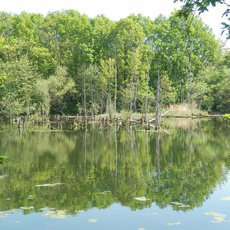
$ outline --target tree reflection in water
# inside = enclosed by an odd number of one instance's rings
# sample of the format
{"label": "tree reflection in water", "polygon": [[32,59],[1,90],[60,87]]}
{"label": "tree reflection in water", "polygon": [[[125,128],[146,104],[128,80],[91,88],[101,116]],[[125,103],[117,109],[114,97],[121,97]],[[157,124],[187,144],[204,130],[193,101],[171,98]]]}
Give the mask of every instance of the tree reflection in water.
{"label": "tree reflection in water", "polygon": [[[69,214],[74,214],[81,210],[87,210],[93,207],[105,208],[116,202],[129,207],[134,210],[149,207],[154,202],[161,208],[171,205],[173,209],[185,211],[200,206],[210,195],[218,184],[224,181],[229,165],[229,145],[226,139],[229,129],[219,122],[201,121],[189,121],[192,123],[186,127],[173,128],[167,123],[167,132],[156,133],[152,131],[145,131],[135,128],[123,129],[116,127],[109,129],[90,129],[71,132],[28,132],[18,135],[17,130],[7,131],[0,133],[0,151],[7,154],[9,161],[5,166],[1,166],[0,193],[0,210],[9,210],[24,207],[33,207],[33,209],[25,209],[24,212],[40,211],[43,207],[50,207],[60,210],[67,210]],[[144,199],[134,199],[137,197]]]}

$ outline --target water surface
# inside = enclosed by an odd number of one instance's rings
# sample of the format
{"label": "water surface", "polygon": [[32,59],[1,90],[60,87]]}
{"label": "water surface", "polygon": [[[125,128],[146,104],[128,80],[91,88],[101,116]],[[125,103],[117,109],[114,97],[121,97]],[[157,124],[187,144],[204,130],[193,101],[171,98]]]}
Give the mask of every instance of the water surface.
{"label": "water surface", "polygon": [[158,133],[143,130],[137,127],[128,129],[120,128],[108,128],[98,127],[74,131],[69,130],[57,131],[36,127],[29,127],[19,133],[16,127],[0,125],[0,155],[5,154],[9,159],[8,163],[0,166],[0,226],[2,230],[21,229],[45,230],[80,229],[198,229],[230,229],[230,158],[229,125],[217,120],[190,120],[163,121],[163,132]]}

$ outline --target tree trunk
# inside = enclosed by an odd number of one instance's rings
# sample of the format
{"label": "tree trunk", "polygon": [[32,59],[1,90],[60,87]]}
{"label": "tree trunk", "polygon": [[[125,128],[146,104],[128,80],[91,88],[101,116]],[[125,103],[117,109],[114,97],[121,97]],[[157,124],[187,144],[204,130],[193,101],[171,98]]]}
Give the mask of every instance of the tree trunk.
{"label": "tree trunk", "polygon": [[161,129],[160,128],[160,78],[159,69],[158,71],[157,85],[156,90],[156,108],[155,123],[155,130]]}
{"label": "tree trunk", "polygon": [[85,124],[87,124],[87,119],[86,121],[87,117],[86,104],[86,83],[85,74],[83,78],[84,82],[84,86],[82,87],[84,87],[83,91],[84,97],[84,110]]}
{"label": "tree trunk", "polygon": [[135,79],[134,87],[134,91],[133,106],[133,112],[136,112],[136,104],[137,96],[138,86],[139,80],[139,76],[135,76],[134,80]]}
{"label": "tree trunk", "polygon": [[114,78],[115,82],[114,87],[114,112],[116,117],[117,105],[117,70],[116,61],[115,59],[114,70],[115,68],[114,74]]}
{"label": "tree trunk", "polygon": [[159,189],[160,174],[160,137],[158,132],[156,135],[156,170],[158,185],[157,190],[158,188],[158,192],[160,188]]}
{"label": "tree trunk", "polygon": [[148,109],[148,98],[149,84],[149,72],[150,66],[148,69],[148,74],[146,80],[146,90],[145,103],[144,114],[145,114],[144,118],[144,122],[146,122]]}

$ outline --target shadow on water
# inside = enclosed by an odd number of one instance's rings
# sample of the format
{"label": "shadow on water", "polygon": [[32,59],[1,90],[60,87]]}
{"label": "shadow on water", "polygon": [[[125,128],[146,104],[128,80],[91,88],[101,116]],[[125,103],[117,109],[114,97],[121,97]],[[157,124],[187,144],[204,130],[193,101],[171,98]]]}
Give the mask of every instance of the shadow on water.
{"label": "shadow on water", "polygon": [[21,207],[34,207],[23,210],[26,213],[38,211],[45,207],[50,207],[60,210],[67,210],[69,214],[74,214],[81,210],[87,210],[94,207],[105,208],[114,203],[119,203],[134,210],[149,207],[155,202],[161,209],[170,205],[173,209],[186,211],[202,205],[205,200],[210,196],[217,185],[223,183],[230,166],[229,158],[230,148],[225,136],[230,133],[228,128],[219,121],[194,121],[190,120],[187,124],[184,120],[181,124],[166,121],[164,125],[167,131],[158,133],[151,131],[144,131],[137,128],[123,129],[117,127],[106,129],[88,129],[71,132],[53,132],[42,130],[20,132],[16,129],[3,129],[6,131],[0,133],[0,153],[6,153],[9,160],[7,164],[1,167],[0,174],[0,210],[6,210],[17,209]]}

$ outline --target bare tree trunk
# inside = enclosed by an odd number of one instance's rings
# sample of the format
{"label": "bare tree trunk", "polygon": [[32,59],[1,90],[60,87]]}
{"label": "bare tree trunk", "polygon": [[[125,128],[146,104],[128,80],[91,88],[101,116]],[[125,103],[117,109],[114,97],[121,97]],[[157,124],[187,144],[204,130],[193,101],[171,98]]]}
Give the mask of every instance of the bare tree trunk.
{"label": "bare tree trunk", "polygon": [[[160,177],[160,137],[158,132],[156,135],[156,169],[157,177],[158,185],[159,186]],[[158,187],[158,189],[160,188]]]}
{"label": "bare tree trunk", "polygon": [[146,122],[148,107],[148,98],[149,84],[149,72],[150,66],[148,69],[148,74],[146,80],[146,91],[145,102],[144,115],[145,113],[144,121]]}
{"label": "bare tree trunk", "polygon": [[136,109],[136,105],[137,95],[137,90],[139,81],[139,77],[137,76],[133,79],[135,79],[134,87],[134,91],[133,106],[133,110],[135,113]]}
{"label": "bare tree trunk", "polygon": [[160,78],[159,69],[158,71],[157,85],[156,90],[156,108],[155,123],[155,130],[161,129],[160,128]]}
{"label": "bare tree trunk", "polygon": [[84,134],[84,165],[85,175],[86,173],[87,169],[86,171],[87,165],[87,155],[86,157],[87,151],[87,129],[85,129]]}
{"label": "bare tree trunk", "polygon": [[108,113],[110,118],[112,117],[111,110],[111,95],[110,86],[110,82],[111,81],[107,82],[107,91],[106,95],[107,93],[106,104],[106,113]]}
{"label": "bare tree trunk", "polygon": [[94,117],[94,99],[93,84],[93,80],[91,77],[90,86],[91,100],[91,105],[90,108],[91,106],[90,112],[91,110],[91,121],[93,121]]}
{"label": "bare tree trunk", "polygon": [[115,136],[114,134],[115,140],[115,157],[116,171],[116,178],[115,182],[116,192],[118,191],[118,147],[117,132],[117,126],[115,126]]}
{"label": "bare tree trunk", "polygon": [[133,98],[132,91],[133,93],[132,87],[133,89],[133,84],[131,81],[130,85],[130,89],[129,87],[130,93],[130,99],[129,110],[132,111],[133,107]]}
{"label": "bare tree trunk", "polygon": [[150,132],[146,131],[146,138],[145,136],[146,144],[146,151],[147,165],[147,173],[146,171],[147,174],[148,182],[152,181],[151,180],[151,174],[149,164],[149,133]]}
{"label": "bare tree trunk", "polygon": [[86,104],[86,83],[85,74],[83,79],[84,83],[84,87],[83,85],[84,88],[83,90],[84,98],[84,112],[85,122],[87,125],[87,119],[86,121],[87,117]]}
{"label": "bare tree trunk", "polygon": [[116,117],[117,105],[117,68],[116,61],[115,59],[114,69],[115,67],[114,76],[115,83],[114,90],[114,111]]}

